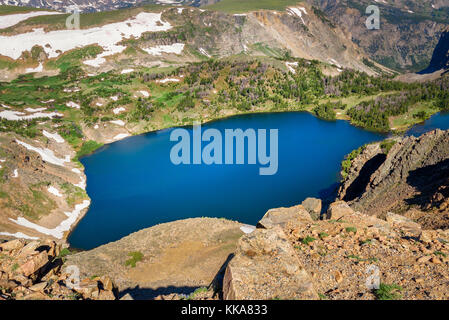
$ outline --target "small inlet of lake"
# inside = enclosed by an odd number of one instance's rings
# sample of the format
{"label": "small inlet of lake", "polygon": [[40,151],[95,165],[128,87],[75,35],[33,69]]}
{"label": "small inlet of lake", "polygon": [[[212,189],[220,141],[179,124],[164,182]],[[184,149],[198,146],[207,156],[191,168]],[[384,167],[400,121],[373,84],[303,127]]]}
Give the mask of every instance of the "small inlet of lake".
{"label": "small inlet of lake", "polygon": [[[87,191],[92,200],[90,209],[68,238],[72,247],[83,249],[90,249],[119,239],[133,232],[161,223],[195,217],[214,217],[230,219],[254,225],[258,222],[268,209],[297,205],[307,197],[324,197],[336,188],[339,178],[340,165],[345,155],[364,144],[384,139],[385,135],[371,132],[352,126],[346,121],[324,122],[308,113],[293,112],[293,113],[258,114],[233,117],[203,125],[202,129],[214,128],[222,132],[226,129],[279,129],[278,172],[271,176],[259,176],[259,165],[174,165],[170,160],[170,152],[175,142],[170,142],[170,134],[173,129],[169,129],[128,138],[103,147],[93,154],[81,159],[87,175]],[[436,128],[449,129],[449,118],[448,114],[438,114],[422,125],[414,127],[408,134],[418,135]]]}

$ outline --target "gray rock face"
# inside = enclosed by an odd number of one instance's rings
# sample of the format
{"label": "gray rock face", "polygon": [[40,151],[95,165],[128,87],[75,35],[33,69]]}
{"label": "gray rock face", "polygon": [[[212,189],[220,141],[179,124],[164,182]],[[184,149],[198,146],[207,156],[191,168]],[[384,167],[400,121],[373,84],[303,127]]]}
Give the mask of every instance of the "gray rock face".
{"label": "gray rock face", "polygon": [[298,220],[313,221],[309,213],[302,205],[299,205],[294,207],[288,208],[282,208],[270,209],[258,223],[258,227],[269,229],[274,227],[279,226],[283,227],[286,223],[292,220]]}
{"label": "gray rock face", "polygon": [[230,262],[226,270],[223,283],[223,298],[226,300],[238,300],[243,299],[247,300],[290,299],[319,299],[315,290],[311,279],[299,260],[292,246],[287,239],[286,235],[279,226],[275,226],[269,229],[258,229],[252,233],[243,237],[239,240],[238,247],[234,257]]}
{"label": "gray rock face", "polygon": [[311,198],[307,198],[302,202],[302,206],[308,211],[310,215],[313,220],[317,220],[320,218],[322,207],[322,203],[321,199]]}
{"label": "gray rock face", "polygon": [[[411,205],[425,206],[440,188],[447,183],[449,174],[449,131],[436,130],[418,137],[406,137],[395,144],[391,149],[383,162],[374,172],[368,171],[364,184],[357,186],[361,191],[360,195],[349,203],[353,209],[370,214],[384,215],[389,211],[394,211],[407,208]],[[348,190],[353,187],[363,170],[363,163],[366,165],[370,159],[366,160],[366,154],[361,154],[353,163],[363,160],[357,166],[362,169],[351,170],[349,175],[339,192],[339,198],[347,200]]]}

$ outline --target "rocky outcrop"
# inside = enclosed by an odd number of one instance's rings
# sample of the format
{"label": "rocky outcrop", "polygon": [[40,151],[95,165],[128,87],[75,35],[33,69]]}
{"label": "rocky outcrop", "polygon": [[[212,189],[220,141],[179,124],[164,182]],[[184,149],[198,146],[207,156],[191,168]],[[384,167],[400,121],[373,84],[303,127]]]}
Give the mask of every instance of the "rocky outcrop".
{"label": "rocky outcrop", "polygon": [[77,277],[76,269],[69,270],[62,268],[64,259],[68,251],[52,241],[28,241],[18,239],[0,244],[0,300],[16,299],[21,300],[115,300],[115,285],[109,277],[94,277],[82,279]]}
{"label": "rocky outcrop", "polygon": [[421,73],[431,73],[440,70],[445,69],[443,70],[449,69],[449,27],[448,30],[443,32],[437,45],[433,53],[432,58],[429,65],[425,70],[421,71]]}
{"label": "rocky outcrop", "polygon": [[[435,48],[442,34],[448,25],[447,16],[442,19],[438,19],[433,12],[437,9],[432,8],[428,2],[416,1],[380,1],[376,2],[365,0],[352,1],[346,0],[308,0],[321,8],[333,23],[342,27],[350,39],[360,47],[374,60],[392,69],[409,72],[417,72],[428,66]],[[380,30],[369,30],[366,26],[366,21],[369,16],[366,12],[367,7],[374,4],[380,8]]]}
{"label": "rocky outcrop", "polygon": [[268,229],[276,226],[280,226],[282,227],[287,223],[293,219],[298,220],[313,221],[309,213],[302,205],[299,205],[294,207],[288,208],[284,208],[270,209],[263,217],[258,223],[258,227],[264,228]]}
{"label": "rocky outcrop", "polygon": [[[331,204],[328,211],[330,219],[315,221],[291,213],[299,210],[298,207],[275,209],[277,220],[282,223],[272,225],[266,229],[258,229],[240,239],[234,256],[227,266],[223,286],[223,298],[228,299],[318,299],[354,300],[389,299],[449,299],[449,287],[447,267],[449,263],[449,230],[423,230],[419,224],[405,217],[389,212],[385,220],[358,212],[349,207],[343,200]],[[384,291],[378,291],[380,284],[389,289],[387,296]],[[396,293],[390,288],[398,288]]]}
{"label": "rocky outcrop", "polygon": [[[399,140],[391,149],[381,162],[373,166],[372,161],[380,154],[376,146],[368,149],[352,162],[353,166],[347,178],[343,183],[339,193],[339,198],[349,201],[351,207],[369,214],[384,216],[388,212],[404,212],[413,207],[417,207],[423,210],[437,210],[447,212],[447,206],[444,195],[447,189],[449,172],[449,131],[436,130],[418,137],[407,137]],[[437,218],[442,218],[445,214],[440,214]]]}
{"label": "rocky outcrop", "polygon": [[238,247],[234,257],[230,262],[226,270],[223,285],[223,297],[227,300],[258,300],[281,299],[318,299],[318,295],[314,289],[313,284],[309,275],[301,264],[292,246],[288,241],[285,234],[279,226],[268,229],[258,229],[252,233],[243,237],[239,240]]}
{"label": "rocky outcrop", "polygon": [[302,202],[302,206],[308,211],[310,215],[313,220],[317,220],[320,218],[321,214],[322,207],[322,203],[321,199],[311,198],[307,198]]}
{"label": "rocky outcrop", "polygon": [[188,295],[201,287],[214,287],[217,281],[222,275],[219,271],[226,263],[236,247],[238,239],[245,233],[241,230],[242,224],[223,219],[203,218],[196,218],[161,224],[132,234],[118,241],[104,245],[89,251],[82,252],[68,256],[65,264],[78,266],[82,276],[89,278],[96,275],[108,276],[115,281],[119,291],[119,297],[129,294],[135,299],[153,299],[159,296]]}

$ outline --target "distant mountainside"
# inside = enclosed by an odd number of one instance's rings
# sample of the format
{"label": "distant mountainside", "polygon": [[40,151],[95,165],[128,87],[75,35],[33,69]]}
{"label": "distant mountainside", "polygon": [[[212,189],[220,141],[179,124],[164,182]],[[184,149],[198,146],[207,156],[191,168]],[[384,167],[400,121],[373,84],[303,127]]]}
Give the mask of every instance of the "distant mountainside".
{"label": "distant mountainside", "polygon": [[[227,13],[241,14],[268,9],[281,11],[290,6],[310,4],[316,16],[343,30],[345,38],[350,40],[363,50],[369,58],[391,69],[401,72],[418,72],[428,67],[435,49],[442,34],[449,25],[449,0],[433,0],[429,1],[405,0],[385,0],[373,2],[369,0],[306,0],[302,1],[290,0],[184,0],[128,0],[124,1],[112,0],[91,1],[87,0],[0,0],[0,4],[50,9],[66,11],[68,7],[76,5],[82,12],[101,12],[147,5],[186,6],[201,7]],[[367,17],[366,8],[373,3],[380,8],[381,30],[368,30],[365,25]],[[277,30],[282,38],[290,37],[281,31]],[[322,38],[331,37],[332,32]],[[332,54],[329,58],[337,60]]]}
{"label": "distant mountainside", "polygon": [[101,0],[97,1],[83,0],[0,0],[0,5],[28,6],[29,7],[42,8],[65,11],[68,8],[72,6],[76,6],[83,12],[94,12],[105,11],[128,8],[144,4],[178,5],[200,6],[217,2],[214,0]]}
{"label": "distant mountainside", "polygon": [[[307,0],[314,5],[320,7],[334,24],[342,27],[356,44],[360,46],[372,59],[388,67],[401,72],[416,72],[422,70],[428,66],[434,50],[443,32],[449,24],[449,0],[433,1],[407,1],[403,0],[387,1],[376,1],[362,0],[358,1],[348,0]],[[366,8],[374,3],[380,10],[380,30],[368,30],[365,25],[367,17]]]}

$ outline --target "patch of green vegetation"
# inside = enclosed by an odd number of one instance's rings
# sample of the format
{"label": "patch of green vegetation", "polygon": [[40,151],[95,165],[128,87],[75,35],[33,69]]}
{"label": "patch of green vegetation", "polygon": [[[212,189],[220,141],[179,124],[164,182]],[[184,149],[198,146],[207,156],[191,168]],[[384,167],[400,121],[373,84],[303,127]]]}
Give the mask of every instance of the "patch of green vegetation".
{"label": "patch of green vegetation", "polygon": [[330,235],[324,232],[322,232],[319,234],[319,238],[322,240]]}
{"label": "patch of green vegetation", "polygon": [[373,292],[378,300],[398,300],[402,298],[401,292],[404,291],[402,287],[396,284],[389,284],[381,283],[379,289],[377,289]]}
{"label": "patch of green vegetation", "polygon": [[293,6],[303,1],[298,0],[247,0],[243,1],[239,0],[222,0],[214,4],[206,6],[207,10],[208,9],[230,13],[242,13],[259,10],[276,10],[281,11],[285,10],[289,6]]}
{"label": "patch of green vegetation", "polygon": [[101,47],[97,45],[93,45],[73,50],[63,54],[58,59],[49,61],[47,64],[48,67],[53,68],[57,68],[61,70],[61,72],[65,72],[74,67],[75,66],[80,65],[82,60],[86,60],[86,59],[95,57],[103,51]]}
{"label": "patch of green vegetation", "polygon": [[382,151],[384,154],[388,154],[391,149],[396,143],[396,141],[394,140],[388,139],[381,142],[380,147]]}
{"label": "patch of green vegetation", "polygon": [[129,267],[135,268],[138,261],[139,262],[143,259],[143,255],[141,252],[135,251],[137,252],[132,252],[128,254],[128,256],[132,257],[125,262],[125,266],[131,266]]}
{"label": "patch of green vegetation", "polygon": [[352,163],[353,160],[358,156],[366,149],[366,145],[364,145],[355,150],[353,150],[350,154],[345,157],[345,160],[342,161],[342,166],[341,164],[342,169],[341,174],[344,180],[348,176]]}
{"label": "patch of green vegetation", "polygon": [[346,227],[345,230],[347,233],[357,233],[357,229],[354,227]]}
{"label": "patch of green vegetation", "polygon": [[329,102],[330,103],[322,104],[314,108],[313,111],[316,115],[319,118],[325,120],[331,121],[335,121],[336,119],[335,105]]}
{"label": "patch of green vegetation", "polygon": [[204,293],[208,292],[208,288],[206,287],[201,287],[199,288],[198,288],[192,293],[187,297],[187,300],[194,300],[200,295]]}
{"label": "patch of green vegetation", "polygon": [[65,183],[60,186],[62,190],[66,196],[66,200],[68,205],[72,207],[76,204],[83,200],[87,199],[87,195],[85,191],[85,190],[70,183]]}
{"label": "patch of green vegetation", "polygon": [[318,295],[321,301],[322,300],[328,300],[328,297],[325,295],[321,293],[318,293]]}
{"label": "patch of green vegetation", "polygon": [[92,140],[91,140],[83,143],[79,151],[77,152],[76,157],[75,159],[78,160],[82,157],[93,153],[96,150],[103,146],[103,144]]}
{"label": "patch of green vegetation", "polygon": [[306,237],[301,240],[301,241],[303,244],[308,245],[317,239],[314,238],[309,236]]}
{"label": "patch of green vegetation", "polygon": [[54,258],[53,262],[59,259],[60,259],[64,262],[66,261],[66,257],[72,254],[68,248],[63,248],[58,255]]}
{"label": "patch of green vegetation", "polygon": [[12,267],[11,268],[11,269],[13,272],[17,270],[19,268],[19,264],[18,263],[14,263]]}
{"label": "patch of green vegetation", "polygon": [[435,251],[434,254],[437,255],[445,257],[447,257],[447,254],[443,252],[439,251]]}

